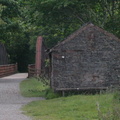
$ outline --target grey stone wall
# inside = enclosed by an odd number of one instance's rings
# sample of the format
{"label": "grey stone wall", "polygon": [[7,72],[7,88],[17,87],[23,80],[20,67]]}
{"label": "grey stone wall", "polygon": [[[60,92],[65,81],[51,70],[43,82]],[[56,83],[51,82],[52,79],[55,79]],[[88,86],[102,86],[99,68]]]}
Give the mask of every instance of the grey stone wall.
{"label": "grey stone wall", "polygon": [[68,41],[63,44],[62,43],[53,49],[52,53],[52,69],[51,84],[54,89],[69,88],[85,88],[89,87],[93,88],[102,87],[107,87],[115,85],[120,85],[120,42],[117,38],[117,40],[113,37],[104,33],[105,32],[98,29],[97,30],[94,26],[92,27],[87,28],[89,29],[84,30],[79,34],[71,40]]}

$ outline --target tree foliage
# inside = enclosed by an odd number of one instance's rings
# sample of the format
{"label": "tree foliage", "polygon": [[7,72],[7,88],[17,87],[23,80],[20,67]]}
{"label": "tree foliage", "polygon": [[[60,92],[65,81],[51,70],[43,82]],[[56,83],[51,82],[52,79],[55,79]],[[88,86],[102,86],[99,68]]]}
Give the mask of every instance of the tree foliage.
{"label": "tree foliage", "polygon": [[[119,37],[120,33],[120,29],[119,31],[120,26],[119,22],[120,16],[120,1],[118,0],[33,0],[35,1],[29,0],[27,3],[29,9],[28,10],[30,14],[28,16],[29,19],[32,24],[34,25],[35,29],[33,35],[33,36],[36,35],[40,34],[40,35],[44,36],[46,44],[50,47],[55,45],[58,41],[62,40],[70,34],[77,29],[82,25],[88,22],[92,22],[92,23],[97,25],[113,33]],[[33,43],[33,41],[35,40],[31,39],[31,43]]]}
{"label": "tree foliage", "polygon": [[0,0],[0,7],[1,5],[0,12],[0,17],[1,15],[0,22],[0,42],[4,43],[6,46],[10,59],[10,63],[14,63],[17,62],[18,64],[19,71],[23,71],[26,70],[29,58],[29,43],[28,45],[29,40],[29,36],[27,30],[28,29],[24,29],[24,23],[22,19],[22,13],[20,7],[19,2],[18,2],[14,0]]}

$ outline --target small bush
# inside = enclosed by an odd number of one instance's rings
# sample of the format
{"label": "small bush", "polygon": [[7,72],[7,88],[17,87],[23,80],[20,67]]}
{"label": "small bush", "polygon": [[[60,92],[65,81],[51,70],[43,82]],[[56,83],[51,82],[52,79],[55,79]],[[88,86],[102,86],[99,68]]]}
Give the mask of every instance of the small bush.
{"label": "small bush", "polygon": [[46,88],[45,97],[46,99],[50,99],[57,98],[61,96],[59,93],[56,93],[52,90],[54,89],[49,88],[47,90]]}

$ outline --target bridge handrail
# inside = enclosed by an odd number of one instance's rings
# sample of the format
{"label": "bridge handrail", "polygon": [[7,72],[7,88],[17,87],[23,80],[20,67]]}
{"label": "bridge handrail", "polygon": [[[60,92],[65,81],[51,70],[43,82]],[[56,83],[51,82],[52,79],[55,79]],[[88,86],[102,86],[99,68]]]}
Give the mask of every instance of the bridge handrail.
{"label": "bridge handrail", "polygon": [[35,76],[35,64],[29,64],[28,67],[28,77],[32,77]]}
{"label": "bridge handrail", "polygon": [[0,77],[8,76],[9,75],[13,74],[17,72],[17,62],[16,64],[12,64],[0,65]]}

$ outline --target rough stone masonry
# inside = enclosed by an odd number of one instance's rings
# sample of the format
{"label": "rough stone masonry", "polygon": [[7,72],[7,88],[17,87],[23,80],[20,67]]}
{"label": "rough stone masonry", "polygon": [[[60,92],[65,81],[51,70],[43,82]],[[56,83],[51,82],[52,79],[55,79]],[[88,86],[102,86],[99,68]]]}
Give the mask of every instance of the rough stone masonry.
{"label": "rough stone masonry", "polygon": [[120,39],[119,39],[112,34],[92,24],[87,24],[72,34],[66,39],[52,48],[50,52],[51,56],[51,70],[52,68],[51,77],[51,85],[54,90],[73,89],[88,89],[86,88],[95,89],[106,88],[112,86],[119,86],[120,84]]}

